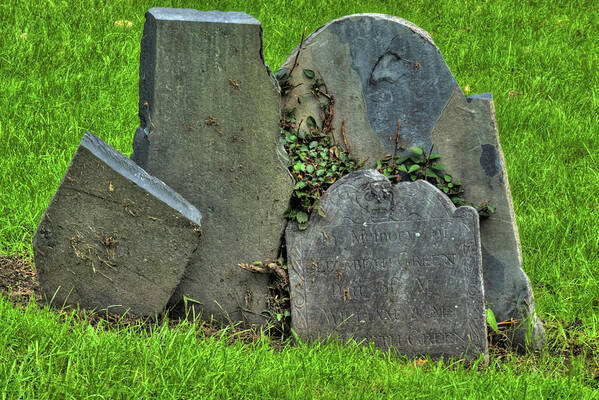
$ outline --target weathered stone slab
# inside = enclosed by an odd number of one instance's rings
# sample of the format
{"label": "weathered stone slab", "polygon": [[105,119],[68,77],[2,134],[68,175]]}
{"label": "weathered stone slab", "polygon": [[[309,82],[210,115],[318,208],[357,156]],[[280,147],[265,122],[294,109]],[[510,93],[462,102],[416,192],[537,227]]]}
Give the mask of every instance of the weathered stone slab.
{"label": "weathered stone slab", "polygon": [[45,212],[33,239],[35,263],[41,288],[47,300],[59,307],[66,303],[92,309],[109,308],[110,312],[122,314],[128,309],[130,313],[139,316],[153,316],[162,312],[183,274],[189,258],[198,245],[201,217],[198,210],[161,181],[149,175],[137,165],[88,131],[83,137],[67,171]]}
{"label": "weathered stone slab", "polygon": [[486,201],[496,207],[496,212],[480,222],[486,300],[499,322],[513,319],[519,321],[519,327],[513,333],[513,341],[521,345],[532,339],[533,348],[541,349],[544,344],[544,331],[541,321],[535,314],[534,299],[529,280],[522,268],[522,253],[505,163],[499,139],[493,101],[491,93],[476,95],[465,98],[461,90],[457,88],[438,120],[431,135],[444,164],[454,177],[462,182],[465,192],[463,196],[467,201],[476,204]]}
{"label": "weathered stone slab", "polygon": [[[335,100],[332,127],[338,144],[347,140],[353,158],[367,160],[364,166],[369,167],[386,154],[393,154],[398,120],[402,122],[400,144],[407,148],[416,145],[429,152],[433,143],[449,173],[464,184],[466,200],[477,205],[484,200],[496,207],[497,213],[481,225],[481,238],[483,246],[483,269],[487,286],[486,300],[500,320],[516,319],[522,323],[514,338],[515,344],[524,345],[526,326],[533,326],[533,345],[538,349],[545,343],[541,321],[535,315],[533,298],[529,280],[523,270],[519,240],[506,171],[490,100],[477,99],[469,104],[428,32],[403,19],[381,14],[355,14],[331,21],[318,29],[306,38],[301,49],[296,48],[282,66],[282,71],[291,71],[298,52],[297,63],[290,82],[295,88],[283,100],[284,108],[295,108],[298,121],[311,115],[319,121],[320,108],[317,100],[309,93],[312,82],[302,71],[308,69],[321,76]],[[342,122],[345,139],[341,135]]]}
{"label": "weathered stone slab", "polygon": [[202,240],[171,303],[180,303],[185,296],[196,301],[187,303],[199,307],[192,311],[208,320],[212,317],[224,322],[244,320],[259,324],[265,321],[259,314],[267,309],[268,276],[253,274],[238,267],[238,263],[277,258],[285,223],[283,216],[291,195],[293,180],[287,169],[287,155],[279,142],[281,109],[279,84],[264,63],[262,52],[262,29],[258,20],[242,12],[203,12],[187,9],[153,8],[147,12],[141,44],[140,93],[139,109],[141,124],[134,138],[132,159],[150,173],[167,183],[201,211],[203,217]]}
{"label": "weathered stone slab", "polygon": [[472,207],[456,208],[443,193],[426,181],[402,182],[392,186],[386,177],[373,170],[355,172],[342,178],[329,188],[319,203],[327,217],[312,213],[306,231],[300,231],[291,223],[286,230],[290,284],[292,327],[301,338],[312,339],[336,333],[342,338],[366,339],[385,349],[391,346],[411,357],[428,354],[434,357],[463,356],[472,359],[487,353],[486,329],[478,214]]}
{"label": "weathered stone slab", "polygon": [[284,99],[284,107],[296,109],[297,120],[312,115],[318,121],[319,110],[318,103],[310,98],[311,81],[302,73],[302,69],[310,69],[320,74],[335,99],[335,116],[332,122],[336,141],[342,144],[341,123],[345,120],[344,131],[352,155],[358,159],[369,159],[371,164],[394,150],[397,121],[401,119],[401,143],[420,146],[428,151],[431,145],[430,132],[450,97],[458,85],[441,54],[428,33],[406,20],[384,14],[356,14],[334,20],[319,28],[305,39],[301,50],[297,46],[280,69],[291,71],[298,51],[299,55],[291,80],[292,85],[298,85],[292,93]]}

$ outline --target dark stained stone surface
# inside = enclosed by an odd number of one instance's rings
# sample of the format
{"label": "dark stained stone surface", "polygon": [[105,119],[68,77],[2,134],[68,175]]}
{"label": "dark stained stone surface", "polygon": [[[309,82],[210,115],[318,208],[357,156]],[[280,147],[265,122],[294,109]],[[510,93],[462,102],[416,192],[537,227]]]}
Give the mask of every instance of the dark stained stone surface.
{"label": "dark stained stone surface", "polygon": [[267,308],[268,276],[250,273],[238,267],[238,263],[277,258],[285,223],[283,216],[291,195],[293,180],[287,169],[287,156],[279,140],[281,107],[278,83],[264,63],[262,52],[262,29],[258,20],[242,12],[203,12],[187,9],[152,8],[147,13],[141,45],[139,114],[142,122],[134,137],[132,159],[150,173],[167,183],[202,212],[202,240],[170,304],[181,306],[184,297],[196,300],[194,314],[227,322],[241,320],[259,324],[266,320],[259,315]]}
{"label": "dark stained stone surface", "polygon": [[411,357],[428,354],[433,357],[465,355],[470,360],[487,353],[487,346],[478,215],[472,207],[456,208],[444,194],[426,181],[402,182],[393,186],[384,176],[373,170],[355,172],[342,178],[330,187],[319,203],[327,217],[313,213],[305,231],[299,231],[295,224],[289,224],[286,234],[290,283],[292,327],[302,339],[324,338],[337,333],[342,340],[352,337],[358,340],[365,339],[384,349],[390,346]]}
{"label": "dark stained stone surface", "polygon": [[526,334],[531,331],[532,346],[540,350],[544,344],[544,331],[541,321],[535,314],[534,299],[529,280],[522,268],[522,256],[519,237],[502,149],[500,143],[491,92],[466,98],[458,87],[437,122],[432,134],[436,149],[441,155],[443,163],[452,176],[461,181],[465,191],[463,198],[475,205],[485,201],[496,207],[496,212],[480,223],[486,301],[490,306],[498,321],[506,321],[512,318],[520,322],[520,327],[512,333],[515,344],[524,345],[527,341]]}
{"label": "dark stained stone surface", "polygon": [[[393,153],[398,119],[402,123],[401,135],[403,144],[418,145],[428,150],[431,144],[430,132],[454,90],[458,86],[441,54],[428,33],[409,22],[400,18],[381,14],[355,14],[331,21],[315,31],[305,39],[293,74],[292,85],[301,84],[284,101],[284,107],[296,108],[297,121],[310,115],[318,119],[318,103],[308,97],[300,105],[297,98],[311,92],[309,81],[302,72],[305,67],[321,74],[330,92],[336,100],[333,127],[338,142],[342,143],[341,122],[345,119],[345,135],[352,153],[358,159],[368,159],[373,163],[387,153]],[[281,67],[288,70],[292,68],[298,49],[296,48]]]}
{"label": "dark stained stone surface", "polygon": [[[333,127],[337,142],[343,143],[341,132],[342,120],[350,152],[355,158],[366,160],[365,167],[371,167],[385,154],[393,154],[397,122],[401,121],[401,144],[408,148],[416,144],[428,152],[433,142],[449,174],[461,181],[466,191],[465,199],[475,204],[485,201],[496,207],[497,213],[481,224],[481,238],[483,249],[483,266],[487,300],[499,320],[517,319],[522,325],[514,337],[515,344],[524,345],[527,326],[532,327],[534,348],[540,348],[545,344],[542,324],[535,314],[534,301],[529,280],[522,268],[522,257],[507,176],[494,115],[491,93],[473,95],[467,101],[439,51],[428,33],[406,20],[383,14],[355,14],[331,21],[318,29],[305,39],[291,81],[296,87],[283,100],[284,108],[295,108],[297,121],[312,115],[318,122],[321,112],[318,102],[310,93],[311,81],[302,73],[303,69],[310,69],[323,78],[329,91],[335,97]],[[291,70],[298,51],[297,47],[284,63],[282,69]]]}
{"label": "dark stained stone surface", "polygon": [[162,312],[183,274],[191,255],[198,245],[201,217],[198,210],[161,181],[149,175],[137,165],[95,136],[87,132],[82,139],[68,169],[44,214],[33,239],[35,263],[41,288],[47,300],[59,307],[65,304],[77,304],[85,308],[108,309],[122,315],[128,308],[130,313],[139,316],[153,316]]}

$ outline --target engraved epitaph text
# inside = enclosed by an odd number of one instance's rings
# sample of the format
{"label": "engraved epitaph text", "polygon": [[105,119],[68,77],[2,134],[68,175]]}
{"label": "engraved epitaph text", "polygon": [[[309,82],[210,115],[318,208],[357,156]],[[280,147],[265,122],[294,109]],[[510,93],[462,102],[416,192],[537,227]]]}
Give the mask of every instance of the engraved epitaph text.
{"label": "engraved epitaph text", "polygon": [[427,182],[400,183],[394,186],[383,176],[372,170],[356,172],[345,177],[330,188],[320,203],[327,217],[312,215],[306,231],[299,231],[294,225],[288,228],[287,233],[293,328],[301,337],[309,339],[325,338],[332,334],[343,339],[352,337],[358,341],[365,339],[384,349],[392,346],[405,355],[460,356],[475,358],[487,351],[485,327],[478,215],[471,207],[456,208],[443,194]]}

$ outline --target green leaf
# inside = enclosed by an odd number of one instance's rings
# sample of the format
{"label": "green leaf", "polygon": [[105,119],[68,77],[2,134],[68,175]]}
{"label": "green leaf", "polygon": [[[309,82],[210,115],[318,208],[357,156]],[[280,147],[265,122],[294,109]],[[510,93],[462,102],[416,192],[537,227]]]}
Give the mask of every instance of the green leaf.
{"label": "green leaf", "polygon": [[438,159],[440,158],[440,154],[438,153],[431,153],[428,158],[429,160],[433,160]]}
{"label": "green leaf", "polygon": [[412,146],[410,149],[411,152],[418,155],[423,155],[423,151],[420,147],[416,146]]}
{"label": "green leaf", "polygon": [[439,171],[443,171],[445,170],[445,166],[443,164],[433,163],[431,166],[432,169]]}
{"label": "green leaf", "polygon": [[310,149],[312,149],[318,146],[318,142],[316,141],[311,141],[309,145]]}
{"label": "green leaf", "polygon": [[296,216],[296,220],[301,224],[305,223],[308,221],[308,217],[307,213],[303,211],[299,211]]}
{"label": "green leaf", "polygon": [[317,127],[315,119],[311,116],[308,116],[307,120],[306,118],[306,122],[309,128],[315,128]]}
{"label": "green leaf", "polygon": [[449,188],[453,188],[454,185],[452,183],[448,183],[447,187]]}
{"label": "green leaf", "polygon": [[442,187],[442,190],[446,195],[449,191],[450,190],[446,187]]}
{"label": "green leaf", "polygon": [[454,204],[459,205],[465,204],[465,200],[463,198],[459,197],[452,197],[451,199]]}
{"label": "green leaf", "polygon": [[312,164],[308,164],[306,167],[306,172],[311,174],[312,173],[314,172],[314,166]]}
{"label": "green leaf", "polygon": [[444,175],[444,178],[445,182],[450,183],[452,179],[452,177],[448,175]]}
{"label": "green leaf", "polygon": [[294,170],[297,171],[303,171],[305,170],[305,166],[304,163],[300,162],[297,162],[294,166]]}
{"label": "green leaf", "polygon": [[488,325],[495,333],[499,333],[499,328],[495,317],[493,311],[489,308],[490,309],[486,309],[486,321]]}
{"label": "green leaf", "polygon": [[496,208],[494,206],[488,205],[487,207],[490,213],[495,213]]}
{"label": "green leaf", "polygon": [[255,266],[260,266],[264,264],[260,261],[254,261],[252,264]]}
{"label": "green leaf", "polygon": [[405,165],[403,164],[401,164],[398,168],[398,170],[403,172],[408,173],[408,171]]}
{"label": "green leaf", "polygon": [[397,164],[401,164],[403,163],[411,157],[407,156],[401,156],[396,158],[396,162]]}
{"label": "green leaf", "polygon": [[316,171],[316,176],[322,176],[325,172],[325,170],[323,169],[319,169],[317,170]]}
{"label": "green leaf", "polygon": [[305,187],[307,186],[305,185],[307,185],[305,181],[300,181],[296,183],[294,187],[294,190],[301,189]]}
{"label": "green leaf", "polygon": [[420,155],[413,155],[408,158],[414,163],[423,163],[424,161],[424,156]]}
{"label": "green leaf", "polygon": [[307,69],[303,69],[303,72],[307,78],[311,79],[314,78],[315,74],[313,70]]}
{"label": "green leaf", "polygon": [[420,165],[416,164],[415,164],[411,166],[410,167],[407,172],[407,173],[411,173],[410,174],[420,169]]}
{"label": "green leaf", "polygon": [[430,170],[426,170],[425,176],[428,177],[433,178],[438,180],[439,178],[435,173]]}

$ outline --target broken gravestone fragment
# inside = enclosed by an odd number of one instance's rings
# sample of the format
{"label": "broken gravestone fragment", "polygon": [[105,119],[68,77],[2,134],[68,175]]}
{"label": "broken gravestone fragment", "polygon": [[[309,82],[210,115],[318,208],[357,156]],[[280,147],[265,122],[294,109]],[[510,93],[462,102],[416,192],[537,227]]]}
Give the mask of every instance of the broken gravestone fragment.
{"label": "broken gravestone fragment", "polygon": [[514,319],[520,325],[514,332],[514,343],[523,347],[531,338],[533,346],[538,349],[544,345],[543,327],[535,312],[533,295],[529,280],[522,268],[522,256],[506,170],[495,121],[492,99],[479,97],[468,102],[428,32],[409,22],[393,16],[378,14],[355,14],[330,21],[307,37],[291,54],[276,75],[290,78],[285,82],[290,91],[282,98],[286,110],[294,109],[297,122],[310,116],[319,121],[322,106],[311,92],[317,79],[323,81],[334,100],[334,117],[331,122],[332,132],[337,143],[345,146],[356,160],[365,160],[365,167],[373,166],[387,154],[394,154],[398,120],[401,124],[400,145],[407,149],[417,145],[426,152],[437,151],[449,174],[461,182],[465,192],[463,196],[468,203],[477,204],[486,201],[496,208],[496,214],[481,223],[481,237],[487,302],[500,321]]}
{"label": "broken gravestone fragment", "polygon": [[301,339],[314,339],[337,335],[343,340],[353,338],[357,341],[365,339],[384,349],[392,347],[410,357],[429,355],[433,357],[452,356],[476,359],[483,353],[487,358],[487,347],[478,214],[472,207],[456,208],[442,192],[426,181],[404,182],[392,185],[386,177],[373,170],[354,172],[342,178],[330,187],[320,201],[324,217],[313,211],[306,231],[299,231],[295,223],[289,225],[286,232],[289,267],[292,327]]}
{"label": "broken gravestone fragment", "polygon": [[35,263],[41,288],[46,299],[59,308],[64,304],[78,305],[90,309],[105,309],[118,314],[130,313],[137,316],[154,316],[162,312],[183,274],[189,258],[198,245],[201,217],[198,210],[162,182],[151,176],[130,160],[90,133],[86,132],[36,231],[33,242]]}
{"label": "broken gravestone fragment", "polygon": [[456,179],[460,180],[464,189],[464,199],[474,205],[485,201],[494,206],[496,211],[480,223],[485,291],[487,301],[498,321],[517,321],[516,329],[512,331],[512,342],[521,345],[528,343],[538,350],[543,347],[545,338],[541,320],[535,315],[534,298],[529,280],[522,268],[522,253],[505,163],[499,139],[494,106],[491,93],[476,95],[465,98],[459,87],[450,99],[438,120],[431,134],[437,150],[442,156],[443,163]]}
{"label": "broken gravestone fragment", "polygon": [[[266,319],[260,314],[268,308],[268,276],[249,272],[240,268],[237,264],[277,258],[285,225],[283,214],[287,209],[294,182],[287,169],[287,156],[279,140],[281,107],[279,85],[264,62],[262,51],[262,29],[259,21],[243,12],[205,12],[189,9],[153,8],[147,12],[141,45],[139,113],[141,124],[134,137],[132,159],[151,174],[164,181],[202,212],[202,240],[187,269],[184,278],[170,302],[178,311],[226,322],[244,321],[261,325]],[[186,303],[194,309],[185,310],[181,306]]]}

